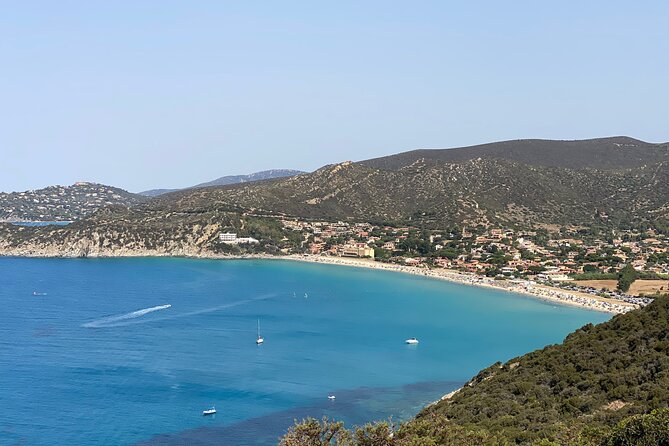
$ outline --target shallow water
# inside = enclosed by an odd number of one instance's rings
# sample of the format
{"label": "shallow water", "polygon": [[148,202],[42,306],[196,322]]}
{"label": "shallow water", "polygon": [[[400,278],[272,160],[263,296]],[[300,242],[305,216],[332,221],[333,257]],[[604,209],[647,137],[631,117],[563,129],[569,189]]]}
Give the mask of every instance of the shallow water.
{"label": "shallow water", "polygon": [[27,221],[29,222],[9,222],[12,224],[19,226],[37,226],[37,227],[53,225],[58,226],[64,226],[68,225],[72,223],[71,221],[58,221],[36,222],[31,222]]}
{"label": "shallow water", "polygon": [[[407,419],[425,404],[460,386],[481,368],[560,340],[568,333],[586,323],[607,321],[610,315],[545,302],[510,293],[384,271],[285,261],[229,261],[170,259],[89,259],[85,260],[0,258],[0,444],[50,445],[127,444],[273,444],[295,417],[327,415],[358,424],[377,418]],[[254,345],[258,317],[266,344]],[[219,412],[215,417],[203,417],[200,411],[215,404]],[[418,346],[406,346],[403,341],[414,335],[421,341]],[[333,402],[326,399],[330,391],[338,397]]]}

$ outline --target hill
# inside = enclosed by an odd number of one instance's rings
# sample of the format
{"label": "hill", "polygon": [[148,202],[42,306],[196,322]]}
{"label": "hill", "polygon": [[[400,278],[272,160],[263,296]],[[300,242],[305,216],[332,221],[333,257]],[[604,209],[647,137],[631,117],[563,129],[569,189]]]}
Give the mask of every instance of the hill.
{"label": "hill", "polygon": [[225,187],[182,191],[146,204],[154,211],[191,211],[206,212],[222,207],[257,212],[319,219],[408,222],[436,227],[452,224],[501,224],[531,226],[546,224],[581,225],[603,224],[624,225],[667,217],[669,163],[618,171],[587,169],[579,170],[531,166],[497,159],[473,159],[458,163],[420,160],[407,167],[392,171],[371,168],[363,164],[347,162],[322,168],[313,173],[285,179]]}
{"label": "hill", "polygon": [[[214,180],[192,186],[186,189],[228,185],[279,178],[289,177],[306,173],[298,170],[282,169],[274,169],[254,173],[246,175],[238,175],[224,176]],[[179,190],[180,189],[154,189],[141,192],[138,194],[150,197],[154,197]]]}
{"label": "hill", "polygon": [[150,189],[152,190],[148,190],[140,192],[138,194],[146,197],[150,197],[150,198],[169,193],[176,191],[180,189]]}
{"label": "hill", "polygon": [[192,186],[195,188],[217,186],[223,186],[227,185],[252,182],[278,178],[290,177],[306,173],[301,171],[288,169],[271,169],[273,170],[268,170],[245,175],[238,175],[224,176],[214,180]]}
{"label": "hill", "polygon": [[51,186],[43,189],[9,193],[0,193],[0,221],[69,221],[79,219],[88,215],[102,207],[115,205],[132,206],[147,200],[143,197],[114,187],[94,183],[80,182],[70,186]]}
{"label": "hill", "polygon": [[[548,347],[513,359],[503,364],[497,363],[482,371],[451,397],[425,408],[416,418],[402,425],[392,438],[388,438],[386,425],[368,426],[349,446],[470,445],[606,445],[665,445],[669,439],[669,324],[669,299],[658,299],[648,307],[615,317],[608,322],[595,326],[589,324],[569,335],[562,344]],[[281,444],[297,446],[310,444],[307,436],[291,439],[295,427]],[[639,418],[655,410],[660,412]]]}
{"label": "hill", "polygon": [[457,226],[494,225],[523,228],[570,227],[642,228],[651,226],[662,231],[669,231],[669,160],[627,168],[605,169],[538,166],[494,157],[484,158],[477,157],[457,162],[420,158],[409,165],[392,170],[376,168],[364,163],[347,162],[326,166],[312,173],[254,182],[182,190],[157,197],[128,209],[118,207],[99,212],[77,225],[52,231],[35,229],[18,233],[11,227],[0,232],[0,243],[8,254],[31,252],[37,255],[80,252],[72,243],[96,247],[92,252],[98,255],[143,254],[148,255],[181,254],[203,255],[217,250],[215,231],[223,225],[232,226],[249,216],[293,217],[334,221],[340,220],[403,224],[435,229]]}
{"label": "hill", "polygon": [[421,159],[451,163],[457,163],[478,158],[503,160],[536,166],[554,167],[574,169],[584,169],[588,168],[604,170],[632,168],[660,163],[669,160],[669,143],[657,144],[649,143],[627,137],[620,136],[585,140],[567,140],[563,141],[534,139],[503,141],[467,147],[447,149],[425,149],[409,151],[394,155],[367,160],[359,163],[369,167],[388,170],[397,170],[410,165]]}

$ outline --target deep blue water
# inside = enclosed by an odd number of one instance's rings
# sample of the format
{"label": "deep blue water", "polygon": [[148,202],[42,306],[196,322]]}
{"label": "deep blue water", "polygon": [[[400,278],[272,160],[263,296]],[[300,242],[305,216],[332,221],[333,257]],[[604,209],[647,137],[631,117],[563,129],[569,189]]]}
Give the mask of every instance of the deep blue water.
{"label": "deep blue water", "polygon": [[[391,416],[395,419],[409,418],[425,404],[458,387],[483,367],[561,340],[568,333],[586,323],[608,320],[605,314],[551,304],[523,296],[391,272],[282,261],[219,261],[172,259],[119,259],[81,260],[0,258],[0,444],[44,445],[217,444],[273,444],[295,417],[328,415],[355,423]],[[255,346],[256,320],[260,318],[265,345]],[[215,403],[218,413],[215,417],[202,417],[201,411]],[[402,342],[411,335],[420,338],[420,346],[407,346]],[[149,312],[136,311],[168,304],[172,307]],[[327,400],[328,392],[337,394],[334,402]]]}

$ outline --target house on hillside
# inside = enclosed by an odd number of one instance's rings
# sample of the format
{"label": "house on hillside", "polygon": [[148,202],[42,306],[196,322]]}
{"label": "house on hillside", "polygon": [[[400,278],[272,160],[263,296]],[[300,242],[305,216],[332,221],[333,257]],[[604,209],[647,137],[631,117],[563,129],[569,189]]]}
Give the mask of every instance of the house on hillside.
{"label": "house on hillside", "polygon": [[256,244],[260,242],[252,237],[237,237],[236,233],[227,232],[219,234],[219,239],[222,243],[235,245],[244,244]]}

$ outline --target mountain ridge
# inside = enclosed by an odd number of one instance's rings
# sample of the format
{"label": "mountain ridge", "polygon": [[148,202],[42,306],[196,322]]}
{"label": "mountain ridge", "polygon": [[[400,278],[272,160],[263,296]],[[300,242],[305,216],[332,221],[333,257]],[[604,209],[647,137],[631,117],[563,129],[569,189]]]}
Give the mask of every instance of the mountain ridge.
{"label": "mountain ridge", "polygon": [[599,221],[595,214],[601,209],[611,221],[631,222],[652,215],[667,213],[664,207],[669,199],[667,162],[625,170],[607,171],[591,169],[576,170],[552,167],[537,167],[504,160],[475,158],[457,164],[422,159],[396,170],[375,169],[360,163],[347,162],[322,167],[311,174],[259,183],[242,184],[206,189],[183,191],[145,204],[155,210],[211,210],[218,204],[243,209],[319,219],[371,219],[375,221],[405,221],[414,220],[439,224],[448,222],[461,224],[498,223],[529,224],[533,218],[537,223],[571,224],[588,225]]}
{"label": "mountain ridge", "polygon": [[[605,170],[638,167],[663,161],[669,160],[669,143],[650,143],[625,136],[617,136],[582,140],[561,140],[525,139],[501,141],[470,146],[440,149],[417,149],[396,154],[359,161],[359,163],[372,167],[388,170],[395,170],[408,165],[422,158],[447,162],[460,162],[479,157],[502,159],[533,165],[549,167],[560,167],[576,169],[590,168],[605,169]],[[629,149],[635,149],[632,153]]]}
{"label": "mountain ridge", "polygon": [[[606,169],[538,166],[492,156],[487,158],[473,157],[456,162],[419,157],[394,169],[381,169],[362,162],[346,162],[328,165],[308,174],[245,183],[180,190],[139,203],[129,208],[121,206],[102,209],[73,225],[55,230],[22,230],[5,228],[0,231],[0,244],[6,253],[72,253],[68,243],[99,247],[99,254],[149,252],[153,255],[205,255],[219,249],[215,234],[223,225],[232,226],[244,216],[283,217],[331,221],[352,221],[398,225],[410,225],[428,229],[441,229],[456,226],[500,226],[514,228],[594,228],[625,229],[651,227],[661,231],[669,231],[669,161],[662,158],[656,163],[624,168]],[[661,155],[665,147],[650,147]]]}
{"label": "mountain ridge", "polygon": [[306,173],[302,171],[290,169],[270,169],[249,174],[239,175],[231,175],[220,177],[214,180],[194,185],[186,188],[178,189],[153,189],[140,192],[138,194],[150,197],[154,197],[181,190],[207,187],[220,186],[257,181],[294,176]]}

